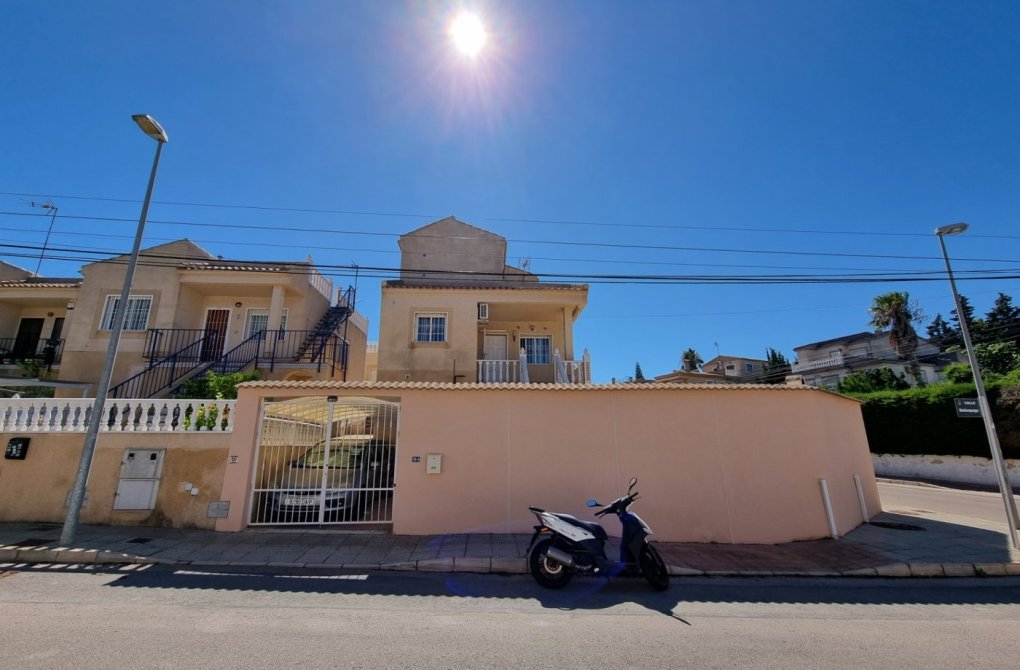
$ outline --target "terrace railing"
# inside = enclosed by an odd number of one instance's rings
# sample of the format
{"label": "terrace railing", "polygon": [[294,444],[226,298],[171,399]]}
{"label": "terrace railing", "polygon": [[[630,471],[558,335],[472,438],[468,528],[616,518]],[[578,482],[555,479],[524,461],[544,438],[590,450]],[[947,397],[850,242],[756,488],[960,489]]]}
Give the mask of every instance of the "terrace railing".
{"label": "terrace railing", "polygon": [[[236,400],[177,400],[155,399],[120,399],[107,401],[104,407],[99,430],[103,432],[228,432],[233,430]],[[0,399],[0,432],[33,433],[45,432],[70,433],[82,433],[86,431],[92,418],[94,399],[25,398],[21,399]]]}

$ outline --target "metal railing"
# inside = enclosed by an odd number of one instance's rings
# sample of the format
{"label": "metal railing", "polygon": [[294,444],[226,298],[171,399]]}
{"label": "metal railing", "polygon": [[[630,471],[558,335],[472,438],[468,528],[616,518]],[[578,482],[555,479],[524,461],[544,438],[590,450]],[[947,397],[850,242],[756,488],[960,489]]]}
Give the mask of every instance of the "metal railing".
{"label": "metal railing", "polygon": [[[233,430],[236,400],[201,400],[123,399],[106,401],[102,415],[100,432],[229,432]],[[21,399],[0,399],[0,432],[35,433],[41,432],[82,433],[87,430],[92,415],[94,399],[25,398]]]}
{"label": "metal railing", "polygon": [[63,350],[64,340],[57,338],[41,338],[34,344],[19,344],[16,338],[0,338],[0,364],[12,364],[20,360],[28,360],[39,361],[46,365],[52,365],[60,362]]}
{"label": "metal railing", "polygon": [[[147,329],[146,340],[143,351],[143,357],[149,359],[162,359],[192,344],[205,340],[208,332],[204,329]],[[200,351],[195,354],[200,355]]]}
{"label": "metal railing", "polygon": [[336,333],[324,333],[314,330],[277,331],[273,333],[266,333],[259,358],[258,365],[273,371],[278,364],[305,365],[315,365],[320,372],[324,366],[330,366],[333,373],[339,368],[345,368],[348,360],[348,343]]}
{"label": "metal railing", "polygon": [[204,343],[202,339],[189,344],[154,363],[137,374],[110,388],[108,395],[112,398],[150,398],[179,382],[200,367],[210,364],[201,360],[201,349]]}

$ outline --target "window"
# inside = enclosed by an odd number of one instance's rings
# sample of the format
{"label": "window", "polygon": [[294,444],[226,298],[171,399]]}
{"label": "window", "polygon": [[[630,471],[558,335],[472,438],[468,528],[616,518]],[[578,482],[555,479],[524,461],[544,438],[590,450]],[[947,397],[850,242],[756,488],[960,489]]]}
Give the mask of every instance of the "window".
{"label": "window", "polygon": [[415,315],[415,342],[446,342],[446,326],[447,316],[444,314],[428,313],[420,313]]}
{"label": "window", "polygon": [[525,349],[526,353],[526,362],[529,364],[547,364],[551,363],[550,349],[551,349],[551,338],[548,336],[522,336],[520,338],[521,347]]}
{"label": "window", "polygon": [[[146,329],[153,296],[129,296],[123,330],[128,331],[142,331]],[[100,326],[100,330],[111,330],[118,308],[120,296],[116,295],[107,295]]]}
{"label": "window", "polygon": [[745,363],[745,372],[750,373],[754,372],[754,365],[751,363]]}
{"label": "window", "polygon": [[[259,331],[267,329],[268,324],[269,312],[269,308],[255,308],[247,310],[245,333],[245,338],[250,337]],[[280,330],[286,330],[287,318],[287,310],[283,309],[281,317]]]}

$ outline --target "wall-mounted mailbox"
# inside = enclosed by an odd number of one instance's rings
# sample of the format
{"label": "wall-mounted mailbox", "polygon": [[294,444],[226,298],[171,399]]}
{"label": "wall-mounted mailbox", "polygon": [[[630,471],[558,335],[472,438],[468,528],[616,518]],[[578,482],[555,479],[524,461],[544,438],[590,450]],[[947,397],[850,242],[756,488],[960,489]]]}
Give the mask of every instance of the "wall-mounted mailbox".
{"label": "wall-mounted mailbox", "polygon": [[442,471],[442,454],[428,454],[426,458],[426,474],[440,474]]}
{"label": "wall-mounted mailbox", "polygon": [[25,460],[30,442],[30,438],[24,437],[10,439],[5,450],[5,459],[18,460]]}

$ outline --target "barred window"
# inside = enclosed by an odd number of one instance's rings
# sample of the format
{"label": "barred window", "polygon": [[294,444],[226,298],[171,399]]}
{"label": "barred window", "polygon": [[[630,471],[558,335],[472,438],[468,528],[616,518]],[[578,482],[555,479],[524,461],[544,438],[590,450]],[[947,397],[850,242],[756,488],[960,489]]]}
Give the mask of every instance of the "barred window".
{"label": "barred window", "polygon": [[[152,302],[152,296],[129,296],[123,328],[126,331],[146,331],[147,324]],[[119,307],[120,295],[108,295],[106,300],[99,330],[111,330]]]}
{"label": "barred window", "polygon": [[447,317],[445,314],[425,313],[416,314],[415,342],[446,342],[446,323]]}
{"label": "barred window", "polygon": [[522,336],[520,338],[521,346],[526,350],[527,364],[547,364],[551,363],[551,338],[548,336]]}

